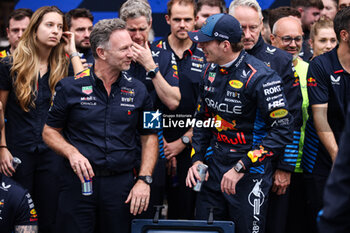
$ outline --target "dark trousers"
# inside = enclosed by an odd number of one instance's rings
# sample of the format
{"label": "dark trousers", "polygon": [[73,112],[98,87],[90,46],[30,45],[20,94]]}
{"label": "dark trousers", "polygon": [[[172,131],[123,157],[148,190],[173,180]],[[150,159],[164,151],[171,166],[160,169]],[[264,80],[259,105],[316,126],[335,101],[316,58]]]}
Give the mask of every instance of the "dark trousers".
{"label": "dark trousers", "polygon": [[202,185],[202,190],[197,194],[196,209],[196,219],[208,219],[209,211],[210,207],[215,207],[214,214],[214,220],[222,220],[233,221],[235,224],[236,233],[263,233],[265,227],[268,198],[268,194],[270,190],[272,181],[272,176],[271,171],[264,174],[252,174],[246,173],[236,186],[236,195],[228,195],[221,192],[221,190],[215,190],[210,187],[210,172],[209,175],[209,182]]}
{"label": "dark trousers", "polygon": [[270,191],[268,207],[267,216],[266,229],[266,233],[285,233],[286,231],[287,220],[289,201],[290,192],[290,188],[288,187],[285,194],[281,195],[277,195],[275,192]]}
{"label": "dark trousers", "polygon": [[304,182],[302,173],[292,173],[290,186],[287,188],[286,193],[282,195],[278,195],[273,192],[270,193],[270,197],[268,205],[268,211],[266,227],[266,233],[286,233],[284,232],[293,233],[297,232],[300,233],[307,233],[306,226],[307,225],[306,218],[306,194]]}
{"label": "dark trousers", "polygon": [[185,148],[181,153],[176,156],[177,161],[177,165],[176,176],[167,175],[167,192],[168,214],[168,219],[194,219],[195,201],[195,197],[196,193],[191,189],[186,186],[185,181],[187,174],[188,170],[192,165],[190,154],[191,151],[190,148]]}
{"label": "dark trousers", "polygon": [[328,177],[326,176],[321,176],[313,174],[308,173],[304,173],[304,180],[306,187],[307,209],[307,211],[308,233],[316,233],[318,232],[317,228],[317,224],[316,220],[318,215],[318,212],[322,209],[323,205],[323,197],[325,185]]}
{"label": "dark trousers", "polygon": [[93,194],[89,196],[83,196],[82,193],[80,180],[74,173],[71,168],[66,166],[64,172],[63,181],[59,198],[59,204],[56,231],[58,233],[101,233],[129,233],[130,227],[132,217],[130,213],[130,205],[124,203],[133,185],[133,175],[132,171],[111,176],[94,177],[92,182],[93,190]]}
{"label": "dark trousers", "polygon": [[31,153],[24,150],[11,148],[10,151],[14,157],[19,157],[22,163],[17,168],[13,178],[16,181],[29,191],[32,196],[38,216],[39,233],[50,233],[54,231],[55,220],[56,216],[59,188],[59,174],[63,159],[63,158],[55,153],[51,149],[46,149],[42,151],[36,151]]}
{"label": "dark trousers", "polygon": [[304,182],[303,173],[293,173],[291,178],[290,191],[289,200],[289,204],[287,220],[287,233],[293,233],[297,232],[302,233],[308,233],[307,228],[307,222],[306,214],[307,210],[306,199],[306,186]]}

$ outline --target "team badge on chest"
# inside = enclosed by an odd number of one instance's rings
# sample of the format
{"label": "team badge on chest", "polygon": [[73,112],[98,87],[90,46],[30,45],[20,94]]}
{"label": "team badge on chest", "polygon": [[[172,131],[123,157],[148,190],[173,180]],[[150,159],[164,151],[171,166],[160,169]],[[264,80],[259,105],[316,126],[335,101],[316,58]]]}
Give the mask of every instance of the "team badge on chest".
{"label": "team badge on chest", "polygon": [[215,79],[216,73],[212,72],[209,72],[208,80],[212,83],[213,83]]}
{"label": "team badge on chest", "polygon": [[90,95],[93,91],[93,90],[92,86],[83,86],[82,88],[82,92],[85,94]]}

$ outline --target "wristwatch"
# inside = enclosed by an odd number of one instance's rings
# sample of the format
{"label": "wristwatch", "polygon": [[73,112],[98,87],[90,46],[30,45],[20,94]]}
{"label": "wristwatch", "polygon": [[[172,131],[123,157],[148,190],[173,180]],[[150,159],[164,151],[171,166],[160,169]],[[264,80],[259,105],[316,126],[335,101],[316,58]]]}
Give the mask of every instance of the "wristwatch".
{"label": "wristwatch", "polygon": [[147,77],[150,77],[152,80],[154,78],[159,70],[159,69],[158,65],[155,69],[151,70],[146,73]]}
{"label": "wristwatch", "polygon": [[233,167],[236,172],[239,173],[243,173],[244,172],[243,165],[241,162],[237,162],[235,166],[234,164],[234,167]]}
{"label": "wristwatch", "polygon": [[152,176],[138,176],[138,180],[139,179],[145,182],[146,184],[151,185],[153,181]]}
{"label": "wristwatch", "polygon": [[183,144],[185,144],[187,146],[191,145],[190,144],[190,138],[187,136],[182,136],[181,139]]}

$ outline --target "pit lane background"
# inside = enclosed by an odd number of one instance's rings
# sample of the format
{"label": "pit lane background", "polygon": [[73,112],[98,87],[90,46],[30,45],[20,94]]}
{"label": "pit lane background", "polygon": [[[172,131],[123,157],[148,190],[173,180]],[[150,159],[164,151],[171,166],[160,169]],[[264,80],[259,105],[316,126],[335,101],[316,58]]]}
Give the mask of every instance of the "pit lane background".
{"label": "pit lane background", "polygon": [[[64,12],[68,11],[75,8],[86,8],[90,10],[94,16],[94,24],[101,19],[118,17],[118,13],[121,6],[126,0],[18,0],[15,6],[15,9],[22,8],[29,8],[34,11],[40,7],[48,5],[56,5]],[[169,27],[166,22],[164,16],[167,10],[166,4],[169,1],[165,0],[148,0],[151,6],[153,14],[153,27],[155,34],[156,39],[161,38],[166,36],[170,31]],[[268,8],[272,9],[281,6],[286,6],[290,5],[290,0],[257,0],[262,8],[263,10]],[[225,0],[227,8],[232,0]]]}

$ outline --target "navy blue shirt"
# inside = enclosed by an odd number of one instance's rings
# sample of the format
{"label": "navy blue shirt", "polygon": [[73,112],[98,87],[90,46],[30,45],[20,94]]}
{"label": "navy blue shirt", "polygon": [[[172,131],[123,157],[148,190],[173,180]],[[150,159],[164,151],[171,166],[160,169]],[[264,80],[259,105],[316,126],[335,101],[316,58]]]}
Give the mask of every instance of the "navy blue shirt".
{"label": "navy blue shirt", "polygon": [[18,225],[37,225],[37,214],[34,208],[34,204],[32,199],[28,191],[23,188],[11,179],[0,173],[0,231],[6,233],[14,232],[14,227]]}
{"label": "navy blue shirt", "polygon": [[44,76],[38,78],[37,88],[38,90],[34,102],[36,107],[29,107],[29,112],[25,112],[20,106],[17,99],[13,85],[13,80],[10,74],[11,63],[6,57],[0,65],[0,90],[5,90],[9,91],[5,113],[5,117],[7,121],[5,125],[7,145],[10,149],[16,147],[16,148],[20,147],[30,152],[37,150],[41,151],[48,148],[42,139],[42,130],[47,118],[47,113],[50,107],[52,95],[49,86],[49,82],[50,68]]}
{"label": "navy blue shirt", "polygon": [[[338,59],[337,52],[338,46],[331,51],[315,58],[311,62],[308,70],[307,79],[308,93],[310,106],[317,104],[323,104],[328,103],[328,108],[327,112],[328,122],[334,134],[337,144],[339,144],[339,140],[345,126],[346,114],[350,96],[350,74],[343,69]],[[320,142],[313,124],[313,117],[311,117],[311,108],[310,110],[310,115],[306,127],[302,164],[304,171],[321,175],[328,175],[331,169],[332,161],[328,152],[321,142]]]}
{"label": "navy blue shirt", "polygon": [[324,204],[323,211],[320,218],[319,227],[319,233],[337,233],[350,232],[350,221],[349,223],[350,215],[350,158],[350,147],[349,143],[350,139],[350,113],[348,107],[348,112],[346,118],[347,121],[345,131],[340,141],[339,147],[339,151],[332,171],[327,182],[324,193]]}
{"label": "navy blue shirt", "polygon": [[[152,56],[155,63],[159,68],[159,71],[167,82],[172,86],[179,87],[179,79],[177,75],[177,66],[174,55],[169,51],[155,47],[153,44],[150,48],[151,50]],[[167,108],[161,101],[158,96],[154,86],[151,78],[146,76],[146,71],[142,65],[136,62],[132,62],[130,68],[127,72],[130,76],[139,80],[146,85],[148,91],[151,96],[153,103],[155,109],[159,109],[164,112]]]}
{"label": "navy blue shirt", "polygon": [[[241,159],[248,170],[251,167],[259,167],[259,170],[265,170],[264,164],[274,155],[278,155],[287,143],[290,143],[292,136],[291,126],[293,122],[293,118],[288,111],[288,105],[283,90],[283,86],[281,78],[272,70],[265,66],[263,62],[248,54],[243,50],[239,56],[229,68],[221,68],[217,65],[213,64],[208,64],[204,72],[204,78],[200,87],[200,100],[196,117],[199,120],[213,119],[221,122],[221,125],[209,128],[199,127],[195,127],[193,132],[192,143],[193,148],[192,155],[192,162],[199,160],[203,161],[206,150],[209,145],[213,148],[214,152],[212,156],[213,163],[221,171],[217,174],[218,178],[234,165],[237,161]],[[260,158],[255,161],[247,156],[248,151],[263,148],[267,155]],[[277,101],[280,104],[273,104]]]}
{"label": "navy blue shirt", "polygon": [[136,149],[137,145],[136,134],[136,129],[142,136],[156,132],[143,129],[143,111],[147,111],[152,110],[152,102],[145,86],[138,80],[131,78],[124,72],[121,73],[116,82],[112,84],[110,95],[108,95],[103,84],[102,80],[97,77],[92,68],[84,71],[73,77],[68,77],[60,81],[56,87],[56,92],[53,103],[48,115],[47,125],[56,128],[63,128],[63,134],[67,141],[75,147],[86,157],[87,157],[94,168],[103,169],[119,172],[130,171],[134,166],[135,161],[138,157]]}
{"label": "navy blue shirt", "polygon": [[[88,68],[91,68],[94,63],[94,57],[93,57],[91,49],[87,49],[82,51],[81,52],[81,58],[87,59],[86,60],[87,65],[88,63]],[[74,76],[74,72],[73,67],[71,62],[69,65],[68,72],[68,76]]]}
{"label": "navy blue shirt", "polygon": [[[176,60],[178,71],[180,94],[181,92],[181,98],[179,106],[172,114],[180,114],[184,115],[193,116],[196,109],[199,92],[199,84],[202,78],[201,75],[202,70],[206,62],[203,51],[199,48],[197,48],[197,44],[193,43],[190,49],[184,51],[183,56],[181,59],[176,55],[170,46],[168,41],[168,37],[161,40],[154,43],[156,47],[165,49],[171,51],[174,55]],[[186,133],[190,129],[185,127],[183,128],[174,127],[164,129],[164,135],[165,139],[169,142],[175,141]],[[177,117],[176,120],[186,120],[186,118]]]}
{"label": "navy blue shirt", "polygon": [[302,96],[300,86],[299,77],[296,73],[292,63],[292,55],[280,49],[270,45],[267,45],[260,35],[258,42],[251,50],[247,50],[247,54],[248,53],[254,56],[265,63],[269,67],[277,72],[278,75],[282,78],[284,90],[289,107],[289,111],[294,119],[293,132],[295,140],[293,140],[293,143],[287,146],[285,153],[279,157],[277,168],[292,172],[295,168],[298,156],[299,140],[296,139],[300,137],[300,129],[303,123],[302,116]]}

